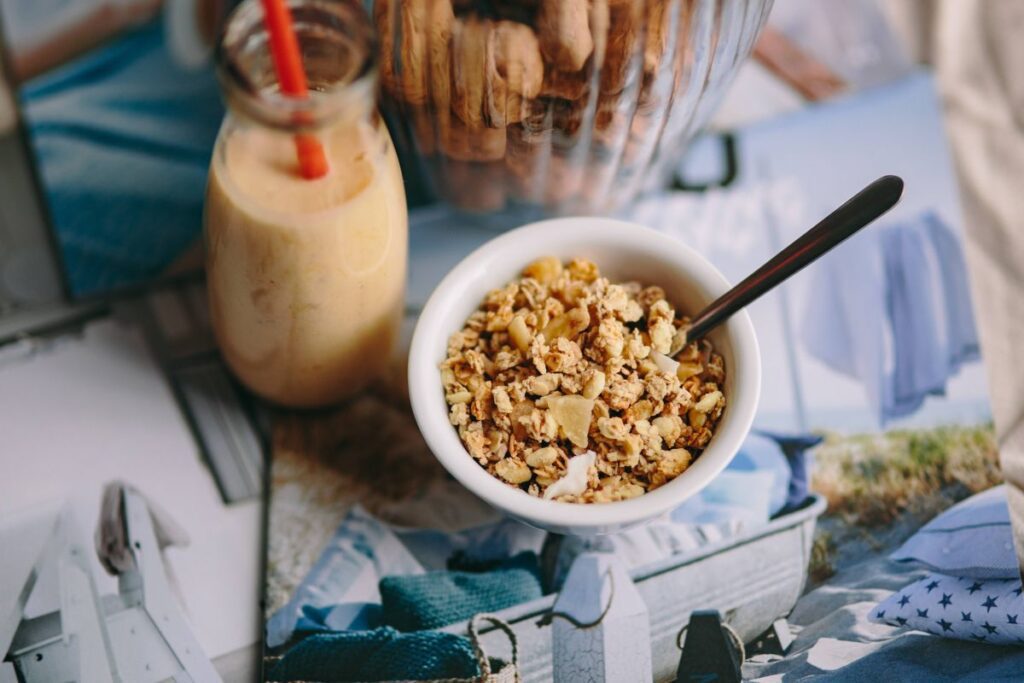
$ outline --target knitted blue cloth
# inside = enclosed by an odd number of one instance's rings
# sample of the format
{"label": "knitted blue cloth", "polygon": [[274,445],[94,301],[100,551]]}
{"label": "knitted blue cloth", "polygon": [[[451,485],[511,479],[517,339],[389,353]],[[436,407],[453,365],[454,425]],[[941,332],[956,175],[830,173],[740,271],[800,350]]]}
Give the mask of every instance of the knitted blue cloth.
{"label": "knitted blue cloth", "polygon": [[523,552],[505,561],[489,571],[478,573],[459,571],[436,571],[418,575],[384,577],[378,586],[382,602],[381,624],[406,632],[438,628],[467,619],[478,613],[496,611],[542,597],[538,557],[533,552]]}
{"label": "knitted blue cloth", "polygon": [[308,637],[290,649],[284,657],[267,672],[270,681],[365,682],[404,680],[424,681],[451,678],[474,678],[481,674],[470,640],[463,636],[440,632],[400,633],[389,627],[382,627],[374,630],[316,634]]}

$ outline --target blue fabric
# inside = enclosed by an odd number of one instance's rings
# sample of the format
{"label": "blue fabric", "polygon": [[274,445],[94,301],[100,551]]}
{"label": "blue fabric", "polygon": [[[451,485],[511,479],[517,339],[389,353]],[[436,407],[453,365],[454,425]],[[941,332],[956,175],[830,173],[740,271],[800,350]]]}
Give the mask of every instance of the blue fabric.
{"label": "blue fabric", "polygon": [[860,381],[864,386],[868,401],[880,416],[884,416],[883,401],[887,360],[890,350],[887,345],[888,325],[884,312],[885,272],[877,230],[865,230],[844,242],[843,247],[826,255],[810,268],[812,284],[800,325],[800,335],[808,352],[834,370]]}
{"label": "blue fabric", "polygon": [[886,307],[893,336],[894,364],[891,387],[884,410],[890,418],[904,417],[916,411],[928,395],[943,395],[949,371],[947,352],[942,342],[945,331],[944,321],[934,297],[930,296],[936,285],[931,276],[928,259],[928,236],[921,230],[899,226],[882,232],[882,247],[886,270]]}
{"label": "blue fabric", "polygon": [[322,627],[340,630],[365,626],[367,617],[358,606],[368,604],[380,604],[379,581],[387,573],[415,574],[424,570],[404,547],[390,528],[357,505],[346,516],[287,604],[274,613],[266,624],[267,646],[276,647],[288,642],[298,625],[307,630],[318,630]]}
{"label": "blue fabric", "polygon": [[[478,612],[496,610],[539,597],[541,590],[536,556],[546,534],[509,519],[457,532],[430,530],[393,529],[357,507],[350,512],[288,604],[272,616],[267,627],[268,644],[276,648],[298,633],[364,630],[387,624],[402,629],[428,628],[455,622]],[[804,502],[807,496],[809,450],[820,442],[820,436],[762,432],[751,434],[726,470],[698,495],[672,513],[669,519],[634,530],[578,544],[566,538],[561,545],[558,562],[566,571],[573,557],[587,548],[617,551],[631,567],[692,551],[767,522],[770,517]],[[458,571],[439,571],[412,577],[399,575],[445,568]]]}
{"label": "blue fabric", "polygon": [[764,431],[750,433],[725,471],[694,497],[684,503],[671,514],[671,519],[676,522],[693,524],[714,524],[741,522],[748,528],[767,522],[769,518],[803,503],[809,495],[809,472],[810,450],[821,442],[821,436],[799,434],[789,435]]}
{"label": "blue fabric", "polygon": [[751,433],[744,442],[740,450],[727,467],[727,471],[760,471],[771,472],[773,477],[770,493],[769,515],[773,515],[779,512],[786,504],[789,493],[789,486],[792,474],[786,455],[775,440],[761,434]]}
{"label": "blue fabric", "polygon": [[869,620],[918,630],[948,638],[993,644],[1019,646],[1024,643],[1024,597],[1020,578],[984,580],[933,573],[901,589],[880,603],[868,614]]}
{"label": "blue fabric", "polygon": [[480,675],[480,668],[470,642],[466,637],[442,632],[401,633],[391,628],[383,627],[372,631],[320,634],[309,636],[293,647],[268,671],[268,679],[275,681],[369,682],[402,680],[421,681],[451,678],[472,678]]}
{"label": "blue fabric", "polygon": [[934,212],[927,212],[921,219],[930,239],[940,265],[940,275],[945,293],[946,329],[949,366],[954,373],[962,364],[980,359],[980,346],[971,296],[967,269],[963,252],[958,241],[951,228]]}
{"label": "blue fabric", "polygon": [[445,531],[434,529],[393,529],[403,544],[426,570],[466,568],[462,565],[498,562],[523,552],[540,553],[547,532],[505,517],[499,521],[459,531]]}
{"label": "blue fabric", "polygon": [[1001,485],[975,495],[946,510],[920,529],[889,557],[894,560],[904,562],[919,562],[940,573],[976,578],[1010,578],[1019,576],[1018,560],[1014,549],[1013,536],[1005,485]]}
{"label": "blue fabric", "polygon": [[[670,520],[675,523],[695,526],[714,525],[727,525],[734,533],[744,529],[751,529],[766,524],[771,516],[772,497],[779,490],[777,472],[769,470],[748,470],[726,469],[705,486],[698,494],[691,497],[670,513]],[[785,491],[785,481],[781,488]]]}
{"label": "blue fabric", "polygon": [[812,457],[811,450],[823,441],[823,436],[811,434],[788,434],[759,430],[750,436],[760,435],[772,441],[781,449],[789,469],[788,485],[786,491],[785,503],[780,510],[775,510],[772,514],[778,514],[798,507],[804,503],[810,494],[810,484]]}
{"label": "blue fabric", "polygon": [[916,412],[929,395],[944,395],[947,382],[965,362],[979,359],[978,342],[965,264],[960,243],[948,226],[933,212],[924,212],[912,220],[861,233],[813,267],[814,282],[801,325],[801,336],[809,352],[833,369],[862,382],[881,425]]}
{"label": "blue fabric", "polygon": [[190,72],[175,64],[165,45],[162,26],[158,20],[26,85],[22,94],[31,143],[36,153],[51,218],[55,227],[71,289],[80,295],[136,283],[159,274],[200,237],[204,192],[210,156],[223,114],[218,85],[210,67]]}
{"label": "blue fabric", "polygon": [[522,553],[505,561],[492,570],[481,573],[457,571],[435,571],[420,575],[404,576],[388,576],[382,579],[379,586],[382,607],[381,622],[405,632],[438,628],[467,619],[478,613],[498,611],[542,596],[539,562],[534,553]]}
{"label": "blue fabric", "polygon": [[292,633],[299,634],[319,632],[352,631],[370,630],[377,627],[381,620],[381,606],[376,603],[342,603],[338,604],[322,606],[306,605],[301,606],[301,615],[296,622]]}
{"label": "blue fabric", "polygon": [[615,554],[628,568],[633,569],[680,555],[694,552],[710,544],[721,543],[738,534],[766,524],[771,518],[804,504],[808,496],[810,450],[823,439],[815,435],[762,432],[751,433],[726,469],[697,494],[671,512],[669,516],[635,528],[612,534],[589,538],[564,537],[559,544],[551,579],[553,588],[557,590],[575,559],[582,552],[591,551]]}

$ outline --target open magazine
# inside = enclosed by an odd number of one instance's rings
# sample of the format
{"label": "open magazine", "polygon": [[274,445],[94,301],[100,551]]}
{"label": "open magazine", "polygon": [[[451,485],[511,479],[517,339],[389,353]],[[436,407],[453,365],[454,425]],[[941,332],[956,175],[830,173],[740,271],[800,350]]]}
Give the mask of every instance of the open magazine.
{"label": "open magazine", "polygon": [[213,46],[221,21],[234,2],[223,0],[34,0],[3,0],[0,4],[0,37],[32,154],[67,293],[73,298],[100,296],[114,290],[137,289],[153,281],[197,271],[201,260],[200,237],[204,190],[211,151],[224,111],[212,63]]}
{"label": "open magazine", "polygon": [[[834,519],[824,519],[811,537],[826,500],[849,507],[847,519],[870,520],[853,503],[861,487],[886,482],[885,468],[898,468],[903,481],[922,478],[918,499],[943,505],[1000,481],[989,404],[963,250],[963,218],[931,76],[920,73],[893,84],[695,143],[679,171],[679,188],[646,196],[625,217],[669,234],[705,256],[736,283],[868,182],[887,173],[903,177],[907,189],[899,206],[872,226],[750,307],[763,361],[762,393],[754,431],[731,465],[703,491],[665,518],[639,529],[597,538],[560,537],[502,517],[449,478],[427,449],[402,398],[386,393],[366,395],[327,415],[285,418],[276,433],[269,493],[266,590],[266,677],[273,681],[345,674],[348,680],[410,678],[429,670],[457,680],[479,671],[480,652],[506,661],[517,654],[524,680],[549,680],[577,646],[559,614],[587,614],[597,600],[604,677],[627,651],[658,678],[674,676],[679,658],[677,637],[694,609],[719,609],[739,638],[749,643],[792,609],[804,588],[859,559],[891,553],[924,520],[895,515],[873,539]],[[408,326],[442,276],[491,234],[466,224],[442,207],[412,213]],[[935,479],[934,471],[962,467],[981,473],[968,484]],[[472,621],[480,612],[496,612],[519,646],[512,651],[502,630]],[[634,649],[631,623],[639,623],[645,648]],[[444,665],[430,670],[424,651],[443,658]],[[622,574],[629,588],[605,578]],[[600,610],[601,595],[616,607]]]}

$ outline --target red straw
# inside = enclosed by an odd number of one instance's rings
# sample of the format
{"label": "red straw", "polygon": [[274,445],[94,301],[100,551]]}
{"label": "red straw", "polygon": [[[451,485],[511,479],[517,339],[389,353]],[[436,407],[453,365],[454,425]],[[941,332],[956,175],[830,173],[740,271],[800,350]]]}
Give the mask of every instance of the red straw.
{"label": "red straw", "polygon": [[[299,49],[298,41],[293,28],[291,14],[284,0],[262,0],[265,22],[269,32],[271,53],[281,92],[291,97],[302,98],[308,97],[308,87]],[[320,141],[314,135],[307,133],[300,133],[295,136],[296,149],[301,175],[307,179],[315,179],[326,175],[329,169],[327,159]]]}

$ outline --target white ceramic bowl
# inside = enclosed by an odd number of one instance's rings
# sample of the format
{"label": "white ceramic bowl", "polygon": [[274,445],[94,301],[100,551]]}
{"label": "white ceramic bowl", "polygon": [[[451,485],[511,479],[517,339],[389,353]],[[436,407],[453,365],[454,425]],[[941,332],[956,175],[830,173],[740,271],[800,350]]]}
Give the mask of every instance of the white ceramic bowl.
{"label": "white ceramic bowl", "polygon": [[503,234],[480,247],[449,272],[430,297],[418,321],[411,344],[409,363],[409,391],[415,418],[431,450],[456,480],[487,503],[526,523],[558,533],[580,535],[609,533],[645,522],[671,510],[706,486],[733,458],[750,430],[759,397],[761,372],[759,351],[752,323],[744,311],[709,333],[709,339],[725,359],[726,380],[724,388],[727,404],[712,440],[690,468],[666,485],[631,500],[601,504],[576,504],[539,499],[504,483],[485,471],[467,452],[450,422],[438,365],[445,359],[447,340],[479,305],[488,291],[514,280],[525,266],[540,256],[552,255],[568,260],[577,256],[593,260],[611,281],[633,280],[661,286],[676,308],[692,315],[727,290],[730,284],[707,260],[681,242],[657,231],[624,221],[587,217],[570,217],[534,223]]}

